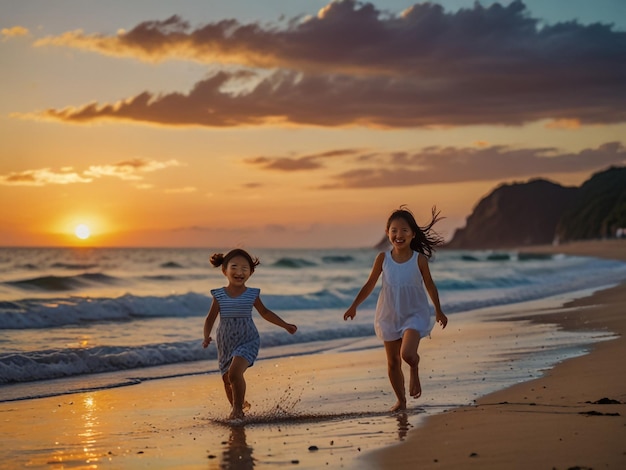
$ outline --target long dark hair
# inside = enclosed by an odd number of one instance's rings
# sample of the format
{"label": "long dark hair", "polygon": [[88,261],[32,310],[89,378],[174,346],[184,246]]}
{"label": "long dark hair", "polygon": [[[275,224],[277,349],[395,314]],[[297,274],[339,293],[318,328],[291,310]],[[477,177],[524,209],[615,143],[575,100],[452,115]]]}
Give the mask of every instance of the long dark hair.
{"label": "long dark hair", "polygon": [[249,262],[251,273],[252,274],[257,266],[261,263],[256,257],[252,257],[248,252],[242,249],[237,248],[230,251],[226,254],[218,253],[214,253],[210,258],[210,263],[215,267],[222,266],[223,271],[228,265],[229,261],[233,258],[237,256],[242,256]]}
{"label": "long dark hair", "polygon": [[421,253],[430,258],[437,247],[443,245],[444,239],[436,232],[432,228],[438,221],[442,219],[439,215],[440,213],[434,205],[432,208],[431,221],[426,225],[422,227],[418,225],[412,212],[403,204],[399,209],[393,212],[388,219],[386,227],[387,231],[394,220],[400,219],[405,220],[416,235],[412,240],[410,245],[413,250]]}

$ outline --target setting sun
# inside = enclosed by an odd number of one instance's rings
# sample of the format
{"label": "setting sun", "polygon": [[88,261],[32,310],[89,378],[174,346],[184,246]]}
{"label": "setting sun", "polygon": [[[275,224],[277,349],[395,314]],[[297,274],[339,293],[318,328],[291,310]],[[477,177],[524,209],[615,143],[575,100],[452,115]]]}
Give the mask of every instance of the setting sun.
{"label": "setting sun", "polygon": [[79,224],[75,229],[75,235],[80,239],[84,240],[88,238],[89,238],[91,232],[90,231],[89,227],[88,227],[84,224]]}

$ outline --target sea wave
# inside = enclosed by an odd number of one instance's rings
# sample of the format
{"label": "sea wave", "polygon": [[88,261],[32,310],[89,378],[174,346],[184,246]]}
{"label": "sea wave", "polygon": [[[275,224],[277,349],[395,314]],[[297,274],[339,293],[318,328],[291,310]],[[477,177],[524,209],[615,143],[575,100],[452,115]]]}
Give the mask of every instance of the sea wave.
{"label": "sea wave", "polygon": [[162,268],[182,269],[185,267],[180,264],[176,262],[170,261],[163,263],[159,266]]}
{"label": "sea wave", "polygon": [[[195,293],[188,293],[163,297],[149,296],[140,296],[128,294],[115,298],[90,298],[80,297],[45,299],[29,299],[18,301],[8,301],[0,302],[0,329],[28,329],[63,326],[106,321],[128,321],[140,318],[205,316],[212,302],[211,296]],[[325,290],[303,295],[271,295],[263,296],[264,302],[274,310],[308,310],[347,307],[357,292],[356,288],[344,290]],[[371,297],[363,306],[373,305]]]}
{"label": "sea wave", "polygon": [[507,288],[525,286],[529,286],[533,284],[532,280],[526,277],[520,277],[522,276],[514,278],[498,277],[493,277],[481,279],[468,279],[464,280],[454,279],[444,279],[437,282],[438,289],[443,291],[447,290],[452,291],[468,291],[466,290],[475,291],[481,289],[488,289]]}
{"label": "sea wave", "polygon": [[[67,299],[58,299],[17,301],[0,303],[0,329],[29,329],[46,328],[114,321],[118,322],[161,317],[194,317],[206,315],[211,303],[211,298],[203,294],[190,293],[182,295],[173,295],[165,297],[144,297],[132,295],[125,295],[121,297],[96,299],[75,297]],[[525,288],[495,288],[479,294],[476,290],[468,289],[464,291],[457,286],[455,294],[447,294],[443,290],[440,295],[444,309],[448,313],[456,313],[484,307],[507,304],[538,299],[571,291],[586,289],[594,286],[607,285],[617,282],[615,278],[602,278],[593,283],[581,278],[564,284],[551,284],[529,286]],[[264,303],[277,312],[287,311],[333,309],[346,309],[357,294],[358,289],[349,289],[345,291],[330,291],[326,290],[311,294],[286,296],[272,295],[264,296]],[[378,288],[361,304],[361,308],[373,308],[376,304]]]}
{"label": "sea wave", "polygon": [[283,257],[274,262],[271,266],[281,268],[304,268],[318,265],[316,263],[307,259],[301,258]]}
{"label": "sea wave", "polygon": [[[11,270],[15,262],[6,263],[7,275],[0,289],[10,294],[0,301],[0,355],[0,384],[17,384],[4,389],[46,387],[32,382],[69,377],[68,381],[81,382],[81,375],[110,372],[125,382],[130,374],[125,370],[136,370],[131,376],[140,377],[139,369],[150,367],[150,374],[161,374],[160,370],[201,370],[205,359],[216,359],[214,345],[203,350],[200,343],[202,319],[210,308],[209,286],[223,285],[224,279],[219,271],[195,263],[199,256],[194,250],[180,257],[174,252],[131,251],[119,252],[116,259],[106,259],[106,268],[111,273],[98,272],[52,277],[49,271]],[[370,272],[375,252],[355,250],[347,254],[333,251],[315,252],[304,250],[295,252],[267,252],[262,277],[255,274],[253,286],[261,285],[264,304],[299,327],[295,336],[258,322],[263,348],[286,345],[268,353],[277,355],[287,349],[291,355],[318,346],[312,342],[373,335],[372,320],[380,286],[376,288],[360,307],[359,317],[353,322],[340,321],[344,311],[353,301]],[[479,308],[539,299],[563,293],[602,287],[626,280],[626,263],[588,258],[555,255],[550,259],[540,256],[523,257],[515,253],[441,251],[432,262],[431,267],[445,314],[455,314]],[[60,269],[91,264],[90,259],[59,257]],[[48,259],[32,258],[33,265],[49,265]],[[132,254],[140,260],[125,266],[126,258]]]}
{"label": "sea wave", "polygon": [[[87,348],[73,348],[4,354],[0,355],[0,384],[6,384],[63,378],[72,376],[125,370],[179,363],[213,359],[217,358],[216,349],[212,346],[204,350],[198,339],[197,341],[191,341],[151,344],[133,347],[106,346]],[[343,328],[336,328],[299,332],[295,335],[289,335],[282,331],[264,333],[261,337],[261,347],[265,348],[337,339],[370,336],[374,333],[372,325],[347,325]]]}
{"label": "sea wave", "polygon": [[67,291],[82,288],[90,284],[100,283],[101,284],[114,284],[120,280],[116,278],[102,273],[82,273],[82,274],[71,276],[57,276],[51,275],[4,282],[4,284],[26,290],[53,291]]}
{"label": "sea wave", "polygon": [[50,265],[53,268],[65,269],[70,270],[84,270],[93,269],[99,266],[96,264],[90,264],[70,263],[56,262]]}
{"label": "sea wave", "polygon": [[543,253],[507,252],[490,252],[480,253],[475,252],[471,253],[463,253],[459,255],[459,260],[467,262],[473,262],[486,261],[490,262],[507,261],[549,261],[560,255],[558,255]]}
{"label": "sea wave", "polygon": [[351,262],[355,260],[355,258],[349,255],[330,255],[326,256],[322,256],[321,260],[325,263],[346,263]]}
{"label": "sea wave", "polygon": [[[26,299],[0,302],[0,329],[28,329],[66,326],[108,321],[127,321],[146,318],[181,317],[204,316],[210,307],[211,295],[189,292],[184,294],[173,294],[165,296],[126,294],[116,298],[104,297],[97,298],[76,296],[38,299]],[[471,274],[465,278],[461,275],[436,280],[445,312],[455,313],[472,309],[538,299],[562,293],[612,284],[626,279],[626,263],[590,260],[567,269],[531,268],[508,275],[479,277]],[[341,288],[327,288],[303,294],[262,294],[264,303],[275,311],[313,310],[320,309],[344,309],[351,304],[362,286],[354,284]],[[365,308],[374,308],[380,288],[378,286],[360,307]],[[88,278],[108,281],[106,276],[96,274]],[[89,275],[71,277],[75,281]],[[581,269],[586,273],[580,276]]]}
{"label": "sea wave", "polygon": [[129,294],[115,298],[96,298],[80,297],[45,299],[29,299],[0,303],[0,329],[25,329],[55,327],[102,321],[127,321],[142,317],[146,318],[157,317],[179,317],[204,315],[210,307],[211,299],[205,295],[192,293],[181,295],[172,295],[164,297],[150,296],[138,296]]}

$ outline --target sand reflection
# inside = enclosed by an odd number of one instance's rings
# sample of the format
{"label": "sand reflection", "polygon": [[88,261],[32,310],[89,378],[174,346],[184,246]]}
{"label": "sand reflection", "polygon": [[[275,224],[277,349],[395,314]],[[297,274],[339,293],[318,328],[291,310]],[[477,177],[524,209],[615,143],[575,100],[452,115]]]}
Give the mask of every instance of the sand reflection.
{"label": "sand reflection", "polygon": [[403,441],[407,434],[411,426],[409,422],[409,417],[407,413],[397,413],[396,415],[398,430],[398,440]]}
{"label": "sand reflection", "polygon": [[241,470],[252,469],[254,466],[254,459],[252,455],[253,451],[252,447],[248,446],[246,439],[246,434],[244,426],[233,426],[230,430],[230,436],[226,446],[220,466],[221,468],[228,469]]}

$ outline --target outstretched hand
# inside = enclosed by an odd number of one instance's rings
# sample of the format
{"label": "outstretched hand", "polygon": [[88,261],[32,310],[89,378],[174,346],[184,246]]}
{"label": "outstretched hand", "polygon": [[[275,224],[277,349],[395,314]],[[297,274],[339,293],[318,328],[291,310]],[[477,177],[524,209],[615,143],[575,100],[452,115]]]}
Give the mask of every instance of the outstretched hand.
{"label": "outstretched hand", "polygon": [[448,322],[447,316],[442,312],[438,312],[436,315],[436,322],[440,324],[442,327],[444,330]]}
{"label": "outstretched hand", "polygon": [[343,319],[344,317],[344,321],[347,321],[348,319],[353,320],[356,314],[356,308],[352,307],[350,307],[344,314]]}
{"label": "outstretched hand", "polygon": [[284,328],[291,334],[295,334],[297,330],[297,326],[293,324],[286,324],[288,325]]}

